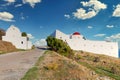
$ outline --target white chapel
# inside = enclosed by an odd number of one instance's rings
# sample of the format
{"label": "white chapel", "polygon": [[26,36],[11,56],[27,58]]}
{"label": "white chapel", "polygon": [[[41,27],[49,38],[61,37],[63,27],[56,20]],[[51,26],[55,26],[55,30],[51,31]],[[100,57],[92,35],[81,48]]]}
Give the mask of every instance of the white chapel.
{"label": "white chapel", "polygon": [[71,49],[76,50],[81,50],[94,53],[98,54],[102,54],[114,57],[118,57],[117,58],[119,57],[118,53],[119,55],[118,50],[118,43],[116,42],[100,41],[96,41],[84,39],[86,38],[78,32],[74,32],[73,34],[69,35],[66,34],[58,30],[57,30],[50,35],[56,38],[59,39],[60,39],[66,42],[71,48]]}
{"label": "white chapel", "polygon": [[17,49],[31,49],[32,48],[32,44],[28,39],[27,37],[22,37],[22,33],[20,32],[19,28],[18,28],[13,25],[12,25],[7,29],[6,34],[5,36],[2,36],[2,40],[5,41],[11,42]]}

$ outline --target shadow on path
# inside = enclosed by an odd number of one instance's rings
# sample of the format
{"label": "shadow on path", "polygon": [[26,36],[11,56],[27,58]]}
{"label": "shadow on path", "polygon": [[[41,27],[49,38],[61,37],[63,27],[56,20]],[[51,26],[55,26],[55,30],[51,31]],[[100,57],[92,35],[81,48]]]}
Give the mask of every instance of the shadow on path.
{"label": "shadow on path", "polygon": [[46,50],[50,50],[50,48],[44,47],[36,47],[37,49]]}

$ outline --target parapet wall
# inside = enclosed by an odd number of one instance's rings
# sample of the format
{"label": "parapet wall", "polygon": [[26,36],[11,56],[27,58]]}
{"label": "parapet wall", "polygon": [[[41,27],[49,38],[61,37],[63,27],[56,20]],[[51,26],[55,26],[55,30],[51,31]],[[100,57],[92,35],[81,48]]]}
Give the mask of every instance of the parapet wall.
{"label": "parapet wall", "polygon": [[110,55],[108,56],[118,57],[118,43],[116,42],[112,42],[98,41],[83,40],[81,40],[80,40],[71,39],[67,40],[68,45],[72,48],[70,49],[77,50],[81,50],[94,53],[99,54]]}

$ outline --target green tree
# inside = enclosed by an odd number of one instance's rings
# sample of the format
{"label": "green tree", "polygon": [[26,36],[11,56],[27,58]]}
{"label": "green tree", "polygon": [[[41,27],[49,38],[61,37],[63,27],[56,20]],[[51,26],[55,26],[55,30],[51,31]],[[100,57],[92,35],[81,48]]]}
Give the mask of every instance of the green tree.
{"label": "green tree", "polygon": [[27,37],[27,33],[26,32],[22,32],[22,36],[25,37]]}
{"label": "green tree", "polygon": [[74,54],[71,48],[63,41],[59,39],[53,38],[55,37],[48,36],[46,40],[47,41],[47,45],[53,50],[59,53],[60,54],[65,56],[71,58],[75,55]]}

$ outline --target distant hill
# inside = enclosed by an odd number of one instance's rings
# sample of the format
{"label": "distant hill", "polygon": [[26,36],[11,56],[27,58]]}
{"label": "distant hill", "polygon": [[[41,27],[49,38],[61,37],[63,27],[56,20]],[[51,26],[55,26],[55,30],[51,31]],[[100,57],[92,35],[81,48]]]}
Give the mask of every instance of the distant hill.
{"label": "distant hill", "polygon": [[9,52],[16,51],[16,50],[15,46],[11,43],[10,42],[2,41],[0,39],[0,54],[3,53]]}

